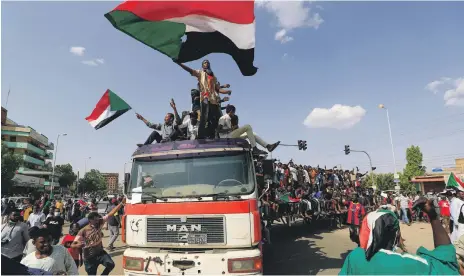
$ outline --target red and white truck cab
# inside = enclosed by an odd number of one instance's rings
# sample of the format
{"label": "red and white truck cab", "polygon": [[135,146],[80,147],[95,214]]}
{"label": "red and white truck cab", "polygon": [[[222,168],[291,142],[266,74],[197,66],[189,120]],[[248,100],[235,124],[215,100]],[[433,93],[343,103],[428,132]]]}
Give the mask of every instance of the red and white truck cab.
{"label": "red and white truck cab", "polygon": [[125,207],[123,222],[122,239],[128,246],[123,255],[123,266],[125,275],[262,275],[261,225],[258,204],[258,191],[253,160],[248,141],[241,139],[216,139],[173,142],[143,146],[134,153],[131,174],[126,174],[126,192],[129,199]]}

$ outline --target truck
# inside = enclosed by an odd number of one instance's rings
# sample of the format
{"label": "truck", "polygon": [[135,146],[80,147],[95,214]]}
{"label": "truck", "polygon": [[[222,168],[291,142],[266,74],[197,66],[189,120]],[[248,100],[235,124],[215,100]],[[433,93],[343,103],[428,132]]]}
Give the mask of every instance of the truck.
{"label": "truck", "polygon": [[122,239],[128,247],[123,254],[123,268],[126,275],[263,275],[263,263],[261,221],[259,207],[259,191],[256,179],[254,161],[250,145],[246,139],[216,139],[214,140],[199,140],[177,141],[143,146],[137,149],[132,156],[132,167],[130,173],[125,173],[125,192],[128,200],[124,208],[124,215],[122,219]]}

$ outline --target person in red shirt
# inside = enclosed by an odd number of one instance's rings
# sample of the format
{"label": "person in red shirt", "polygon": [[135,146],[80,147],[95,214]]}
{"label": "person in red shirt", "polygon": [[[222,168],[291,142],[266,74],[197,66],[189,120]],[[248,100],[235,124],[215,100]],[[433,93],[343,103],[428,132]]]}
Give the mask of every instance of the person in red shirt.
{"label": "person in red shirt", "polygon": [[446,197],[442,195],[441,199],[438,204],[440,208],[440,214],[442,218],[442,223],[446,230],[449,235],[450,227],[449,228],[450,221],[450,204]]}
{"label": "person in red shirt", "polygon": [[71,248],[71,245],[75,239],[76,236],[79,231],[79,225],[76,223],[74,223],[70,225],[69,234],[65,235],[62,241],[62,245],[68,249],[68,251],[74,260],[77,267],[79,267],[83,265],[82,249],[80,248]]}
{"label": "person in red shirt", "polygon": [[362,220],[366,214],[364,206],[360,203],[358,201],[359,198],[357,193],[352,193],[351,196],[352,198],[350,204],[349,202],[347,217],[347,224],[350,225],[350,239],[357,244],[360,245],[359,237],[359,233],[360,227]]}

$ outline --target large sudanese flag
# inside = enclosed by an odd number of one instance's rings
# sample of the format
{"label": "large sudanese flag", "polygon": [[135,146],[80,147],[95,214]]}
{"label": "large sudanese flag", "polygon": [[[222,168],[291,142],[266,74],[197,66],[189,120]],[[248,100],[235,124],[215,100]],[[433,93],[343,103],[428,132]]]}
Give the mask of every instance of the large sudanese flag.
{"label": "large sudanese flag", "polygon": [[445,180],[447,189],[448,188],[453,188],[457,189],[461,191],[464,191],[464,182],[457,176],[453,173],[450,173],[449,177],[446,179]]}
{"label": "large sudanese flag", "polygon": [[92,127],[93,127],[97,130],[103,127],[126,112],[132,108],[126,103],[126,102],[113,92],[108,89],[104,94],[97,104],[95,108],[92,112],[86,119]]}
{"label": "large sudanese flag", "polygon": [[[181,63],[197,60],[211,53],[225,53],[231,55],[237,64],[242,74],[246,76],[253,76],[258,70],[253,64],[254,59],[255,33],[254,1],[126,1],[105,15],[115,28],[123,32],[150,47]],[[186,40],[181,41],[185,34]]]}

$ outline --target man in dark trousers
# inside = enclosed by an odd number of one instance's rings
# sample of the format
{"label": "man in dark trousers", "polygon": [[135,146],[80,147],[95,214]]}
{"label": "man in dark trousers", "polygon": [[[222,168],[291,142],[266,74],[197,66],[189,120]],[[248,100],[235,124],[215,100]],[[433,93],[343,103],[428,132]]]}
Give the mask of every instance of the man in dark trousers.
{"label": "man in dark trousers", "polygon": [[[108,217],[107,224],[108,222],[108,229],[110,233],[110,238],[107,250],[113,251],[115,247],[114,248],[114,243],[117,239],[119,235],[119,224],[120,224],[119,220],[120,220],[119,216],[119,212],[117,212],[113,215]],[[110,206],[108,206],[108,209],[111,210],[117,207],[117,199],[113,198]]]}

